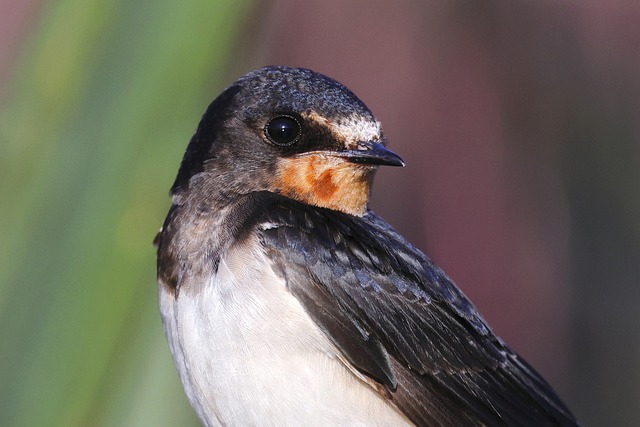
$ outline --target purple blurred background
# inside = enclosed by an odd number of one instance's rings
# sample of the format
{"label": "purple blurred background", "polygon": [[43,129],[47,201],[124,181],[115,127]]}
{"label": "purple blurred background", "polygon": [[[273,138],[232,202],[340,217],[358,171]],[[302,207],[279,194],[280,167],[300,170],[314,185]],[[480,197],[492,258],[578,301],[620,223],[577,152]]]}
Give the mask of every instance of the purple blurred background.
{"label": "purple blurred background", "polygon": [[544,374],[579,416],[591,425],[628,425],[630,420],[640,420],[639,334],[640,306],[640,184],[640,3],[634,1],[442,2],[331,1],[306,3],[281,0],[256,11],[247,57],[253,67],[269,63],[308,67],[332,76],[354,90],[381,120],[393,149],[408,161],[405,170],[381,170],[374,191],[372,207],[442,266],[479,308],[496,332]]}

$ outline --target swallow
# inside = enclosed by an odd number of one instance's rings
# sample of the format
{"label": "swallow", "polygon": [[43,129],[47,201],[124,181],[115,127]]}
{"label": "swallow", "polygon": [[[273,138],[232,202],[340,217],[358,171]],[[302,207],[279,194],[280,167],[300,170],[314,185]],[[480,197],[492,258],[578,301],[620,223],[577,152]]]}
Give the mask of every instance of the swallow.
{"label": "swallow", "polygon": [[169,346],[189,401],[205,426],[359,425],[364,426],[575,426],[578,422],[544,379],[493,332],[474,307],[440,268],[367,207],[375,170],[381,166],[404,166],[403,160],[388,148],[381,126],[368,108],[345,86],[312,70],[273,66],[248,73],[223,91],[207,108],[186,150],[171,192],[172,204],[156,241],[160,310]]}

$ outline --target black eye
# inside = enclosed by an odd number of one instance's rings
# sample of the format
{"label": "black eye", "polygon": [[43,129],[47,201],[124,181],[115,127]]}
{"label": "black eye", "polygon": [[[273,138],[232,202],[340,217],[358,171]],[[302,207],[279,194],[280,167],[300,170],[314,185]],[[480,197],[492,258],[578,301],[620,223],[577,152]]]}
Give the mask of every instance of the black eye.
{"label": "black eye", "polygon": [[294,118],[290,116],[280,116],[271,120],[267,125],[265,131],[268,138],[273,142],[279,145],[289,145],[295,142],[299,136],[301,130],[300,123]]}

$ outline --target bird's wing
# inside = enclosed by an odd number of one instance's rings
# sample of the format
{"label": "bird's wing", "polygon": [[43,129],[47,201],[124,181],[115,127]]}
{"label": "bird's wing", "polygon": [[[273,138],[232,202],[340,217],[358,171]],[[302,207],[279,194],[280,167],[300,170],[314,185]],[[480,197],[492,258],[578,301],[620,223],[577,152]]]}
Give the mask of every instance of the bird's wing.
{"label": "bird's wing", "polygon": [[285,279],[290,292],[298,298],[308,313],[334,343],[351,367],[373,380],[388,398],[417,425],[532,425],[577,425],[575,419],[546,382],[528,365],[495,336],[472,305],[439,268],[372,212],[362,218],[306,206],[278,197],[258,217],[258,232],[274,270]]}

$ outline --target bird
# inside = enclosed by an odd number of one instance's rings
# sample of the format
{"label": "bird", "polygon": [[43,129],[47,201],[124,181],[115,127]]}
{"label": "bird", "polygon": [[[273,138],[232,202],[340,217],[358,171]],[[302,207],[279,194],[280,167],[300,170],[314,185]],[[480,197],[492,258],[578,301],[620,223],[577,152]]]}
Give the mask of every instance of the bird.
{"label": "bird", "polygon": [[322,74],[302,68],[267,66],[246,74],[226,88],[206,109],[187,147],[171,190],[172,203],[156,241],[160,312],[168,343],[186,395],[204,426],[277,426],[308,425],[355,426],[573,426],[579,423],[550,386],[531,366],[497,337],[478,311],[442,270],[369,208],[369,197],[374,175],[379,166],[402,167],[405,161],[387,147],[387,138],[373,112],[345,86]]}

